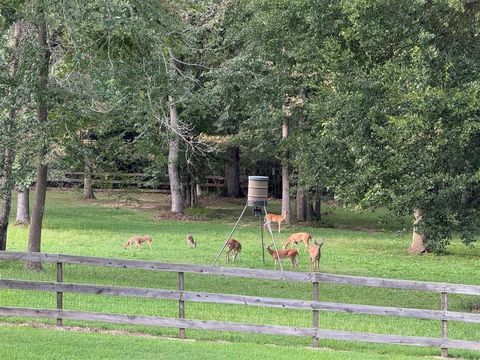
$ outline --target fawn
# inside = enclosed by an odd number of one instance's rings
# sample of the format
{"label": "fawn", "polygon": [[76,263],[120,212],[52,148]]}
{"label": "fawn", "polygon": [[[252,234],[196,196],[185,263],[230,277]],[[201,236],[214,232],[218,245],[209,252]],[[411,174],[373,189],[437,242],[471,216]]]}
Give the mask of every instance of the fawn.
{"label": "fawn", "polygon": [[275,261],[274,269],[276,270],[280,262],[280,259],[284,258],[288,258],[291,260],[292,264],[292,270],[295,270],[297,266],[298,262],[297,260],[298,252],[296,249],[284,249],[278,250],[278,257],[277,255],[277,251],[271,249],[271,245],[267,246],[267,250],[271,256],[272,256]]}
{"label": "fawn", "polygon": [[309,250],[310,258],[310,270],[311,272],[315,272],[319,270],[319,263],[321,256],[321,248],[324,244],[324,239],[322,239],[320,243],[315,242],[314,240],[314,245],[310,245],[308,249]]}
{"label": "fawn", "polygon": [[188,234],[186,237],[186,243],[189,248],[196,248],[197,244],[197,243],[193,238],[192,234]]}
{"label": "fawn", "polygon": [[233,258],[232,262],[234,262],[238,255],[238,257],[240,257],[240,253],[242,249],[241,243],[238,241],[234,239],[229,239],[226,244],[227,249],[228,249],[226,253],[226,261],[228,264],[230,257],[230,255],[233,251]]}
{"label": "fawn", "polygon": [[301,233],[295,233],[290,235],[284,243],[283,241],[283,249],[286,249],[289,244],[295,245],[296,247],[299,242],[303,242],[305,247],[305,253],[307,249],[311,239],[311,235],[309,233],[303,232],[299,232]]}
{"label": "fawn", "polygon": [[280,234],[281,230],[281,223],[284,222],[287,217],[288,212],[285,212],[287,213],[281,215],[275,214],[266,214],[265,218],[264,227],[268,226],[271,222],[276,222],[278,225],[278,231]]}
{"label": "fawn", "polygon": [[137,248],[140,247],[143,242],[146,242],[149,246],[151,249],[152,239],[150,236],[146,235],[142,236],[134,236],[130,237],[124,245],[124,249],[131,246],[131,245],[135,244]]}

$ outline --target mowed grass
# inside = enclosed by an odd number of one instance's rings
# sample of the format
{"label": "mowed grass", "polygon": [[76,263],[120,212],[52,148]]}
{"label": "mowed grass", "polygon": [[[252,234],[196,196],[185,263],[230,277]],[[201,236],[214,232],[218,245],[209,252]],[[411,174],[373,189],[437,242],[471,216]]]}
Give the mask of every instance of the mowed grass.
{"label": "mowed grass", "polygon": [[[191,215],[201,216],[201,220],[155,220],[156,213],[116,206],[123,203],[119,198],[100,193],[98,201],[88,202],[82,201],[78,192],[49,191],[45,213],[42,248],[43,252],[188,263],[211,264],[222,246],[243,207],[244,200],[223,202],[213,199],[206,201],[207,206],[190,210]],[[321,272],[366,276],[473,284],[480,285],[480,252],[478,248],[467,248],[457,241],[453,242],[446,256],[410,256],[406,252],[410,239],[408,219],[394,217],[383,211],[362,214],[331,206],[325,207],[321,227],[286,226],[281,234],[274,233],[279,243],[293,232],[308,231],[316,238],[326,238],[320,266]],[[186,318],[307,327],[311,326],[311,312],[301,311],[200,303],[186,303]],[[305,299],[311,299],[311,288],[306,284],[185,274],[186,290]],[[321,328],[419,336],[440,337],[440,324],[435,321],[322,312],[320,316]],[[323,284],[320,288],[320,300],[346,303],[439,309],[439,294]],[[199,341],[192,343],[163,339],[154,345],[177,349],[173,353],[211,347],[211,359],[216,357],[212,341],[227,340],[232,353],[241,352],[250,357],[264,344],[271,344],[271,349],[297,347],[303,352],[311,340],[299,338],[197,331],[187,331],[188,336]],[[170,273],[65,265],[65,282],[173,289],[177,288],[177,274]],[[179,304],[174,301],[74,294],[64,294],[65,309],[154,316],[177,317]],[[350,358],[342,352],[362,353],[368,358],[382,357],[396,358],[439,355],[437,349],[391,346],[322,340],[321,345],[336,354],[338,359]],[[259,222],[249,211],[242,221],[234,237],[243,243],[242,260],[234,266],[263,268]],[[55,308],[55,293],[0,290],[0,306],[15,306],[41,308]],[[26,272],[24,262],[2,262],[0,266],[0,278],[55,280],[54,264],[45,264],[44,271],[37,273]],[[27,331],[38,331],[43,341],[60,337],[62,342],[98,335],[100,340],[119,335],[82,334],[35,329],[8,327],[5,332],[18,331],[20,338],[31,336]],[[163,336],[175,336],[179,330],[95,323],[65,322],[70,325],[86,325],[106,329],[122,329]],[[449,322],[449,337],[480,341],[480,325]],[[11,226],[9,231],[8,250],[26,251],[27,228]],[[449,296],[449,310],[469,312],[480,304],[479,297]],[[130,235],[149,234],[155,239],[151,251],[147,246],[125,250],[122,246]],[[146,207],[165,203],[166,196],[130,194],[130,204]],[[299,271],[309,271],[309,262],[301,244]],[[199,245],[196,249],[188,249],[184,241],[186,233],[192,233]],[[472,359],[480,358],[476,353],[451,349],[451,355]],[[120,341],[131,342],[133,348],[140,342],[154,344],[156,339],[132,339],[124,335]],[[266,268],[273,269],[273,262],[266,253]],[[278,211],[279,203],[272,203],[272,212]],[[3,319],[9,322],[21,322],[25,319]],[[223,254],[218,264],[226,265]],[[264,233],[265,241],[270,242],[269,234]],[[117,358],[114,348],[111,358]],[[149,358],[147,352],[140,358]]]}
{"label": "mowed grass", "polygon": [[[348,360],[352,359],[365,360],[404,360],[417,359],[412,356],[382,354],[360,353],[349,351],[326,351],[322,349],[317,350],[310,348],[293,347],[268,344],[254,344],[242,342],[220,342],[187,340],[181,341],[170,339],[139,336],[130,336],[123,334],[74,332],[58,330],[49,330],[20,326],[7,326],[0,329],[0,336],[2,340],[2,347],[1,358],[12,360],[37,359],[95,359],[145,359],[180,360],[203,359],[215,360],[234,359],[258,359],[273,360],[294,358],[298,360],[320,359],[325,360]],[[35,346],[25,346],[25,339],[34,339]]]}

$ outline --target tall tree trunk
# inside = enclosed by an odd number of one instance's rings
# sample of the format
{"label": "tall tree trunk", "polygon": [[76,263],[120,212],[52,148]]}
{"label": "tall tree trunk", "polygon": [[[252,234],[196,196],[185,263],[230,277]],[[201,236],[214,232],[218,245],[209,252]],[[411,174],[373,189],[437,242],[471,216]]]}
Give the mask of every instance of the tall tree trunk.
{"label": "tall tree trunk", "polygon": [[221,196],[228,197],[233,197],[237,198],[245,196],[244,195],[240,185],[240,149],[236,146],[231,146],[233,147],[228,147],[226,151],[227,155],[227,162],[225,171],[225,175],[223,188],[221,192]]}
{"label": "tall tree trunk", "polygon": [[[0,184],[0,191],[2,192],[0,195],[0,250],[6,250],[7,240],[7,234],[9,221],[9,217],[11,208],[11,196],[13,184],[12,181],[12,174],[13,152],[10,145],[5,147],[5,151],[3,169],[3,177]],[[10,119],[7,120],[10,122]]]}
{"label": "tall tree trunk", "polygon": [[83,196],[84,194],[84,199],[95,199],[94,191],[93,189],[92,170],[91,172],[92,168],[90,161],[87,157],[85,157],[84,168],[84,189]]}
{"label": "tall tree trunk", "polygon": [[170,116],[170,125],[172,133],[169,143],[168,168],[171,195],[171,213],[183,213],[184,207],[183,199],[181,189],[180,176],[178,166],[179,140],[180,142],[179,133],[180,129],[179,129],[177,108],[173,101],[173,98],[169,96]]}
{"label": "tall tree trunk", "polygon": [[[289,153],[288,149],[284,152],[284,157],[282,160],[282,214],[286,214],[285,224],[291,224],[290,211],[290,193],[289,170]],[[284,116],[282,126],[282,139],[286,139],[288,136],[289,126],[289,122],[288,117]]]}
{"label": "tall tree trunk", "polygon": [[469,189],[466,189],[462,191],[461,196],[461,204],[460,208],[462,211],[466,211],[467,209],[471,207],[472,203],[476,202],[477,196],[473,191]]}
{"label": "tall tree trunk", "polygon": [[190,186],[190,193],[191,191],[190,198],[190,207],[195,207],[193,206],[197,205],[197,184],[191,183]]}
{"label": "tall tree trunk", "polygon": [[[300,185],[297,185],[296,200],[296,217],[297,221],[301,222],[306,220],[307,218],[307,198],[305,192],[304,187]],[[300,174],[299,172],[299,176],[300,178]]]}
{"label": "tall tree trunk", "polygon": [[[38,154],[37,175],[35,189],[35,203],[32,212],[31,224],[29,229],[28,248],[29,252],[41,252],[41,235],[43,218],[46,196],[47,180],[48,168],[45,159],[47,151],[47,147],[45,143],[41,145]],[[38,71],[38,82],[37,119],[40,124],[46,124],[48,120],[48,113],[47,98],[50,52],[47,43],[47,28],[45,16],[42,9],[39,9],[38,18],[38,28],[37,33],[38,45],[41,50],[39,58]],[[31,270],[41,270],[43,265],[39,262],[27,262],[27,268]]]}
{"label": "tall tree trunk", "polygon": [[[28,252],[41,252],[41,238],[42,226],[45,204],[46,196],[47,180],[48,168],[46,164],[39,160],[37,167],[37,173],[35,189],[35,202],[32,211],[32,217],[29,229],[28,246]],[[42,266],[40,262],[28,262],[27,265],[28,269],[33,270],[41,270]],[[46,147],[44,145],[39,153],[39,159],[44,159],[46,154]]]}
{"label": "tall tree trunk", "polygon": [[315,221],[316,217],[316,216],[311,195],[307,195],[306,198],[306,210],[305,214],[306,216],[306,220],[310,222]]}
{"label": "tall tree trunk", "polygon": [[[309,206],[310,206],[306,192],[304,187],[302,183],[304,175],[303,165],[301,163],[298,168],[297,188],[296,199],[296,205],[297,221],[301,222],[307,220],[311,220],[311,216]],[[303,106],[299,107],[298,123],[298,127],[300,131],[300,135],[301,137],[305,130],[305,119],[304,115]],[[301,86],[299,93],[299,97],[304,103],[306,98],[306,91],[305,87]],[[302,146],[297,147],[300,151],[304,151]]]}
{"label": "tall tree trunk", "polygon": [[0,178],[3,177],[3,171],[5,155],[5,148],[2,143],[1,145],[0,143]]}
{"label": "tall tree trunk", "polygon": [[[13,185],[12,172],[12,168],[15,156],[14,145],[11,141],[8,142],[2,146],[2,162],[0,166],[3,178],[0,181],[0,250],[6,250],[9,219],[11,208],[11,200]],[[18,50],[23,30],[22,22],[16,22],[13,26],[13,48],[14,54],[10,64],[9,72],[12,79],[15,79],[17,74],[19,61]],[[10,140],[12,139],[14,134],[15,121],[17,110],[17,104],[13,104],[5,125],[5,133]]]}
{"label": "tall tree trunk", "polygon": [[192,202],[191,195],[191,185],[188,183],[184,185],[184,198],[186,208],[191,206],[191,200]]}
{"label": "tall tree trunk", "polygon": [[19,186],[17,194],[18,194],[17,199],[17,205],[16,218],[15,225],[25,225],[29,224],[30,220],[29,199],[29,195],[30,191],[28,186]]}
{"label": "tall tree trunk", "polygon": [[425,247],[426,239],[425,234],[422,234],[418,232],[416,227],[423,218],[423,214],[421,210],[421,209],[416,208],[418,209],[414,209],[414,215],[413,232],[412,241],[408,251],[411,254],[419,254],[425,252],[426,248]]}
{"label": "tall tree trunk", "polygon": [[320,221],[321,219],[321,195],[320,190],[317,190],[317,194],[316,198],[314,202],[314,207],[315,217],[317,221]]}

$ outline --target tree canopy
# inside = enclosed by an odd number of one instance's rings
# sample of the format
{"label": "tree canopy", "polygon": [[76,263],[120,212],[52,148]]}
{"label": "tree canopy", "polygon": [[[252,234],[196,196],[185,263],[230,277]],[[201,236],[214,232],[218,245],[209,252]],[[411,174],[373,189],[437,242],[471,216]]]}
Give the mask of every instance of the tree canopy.
{"label": "tree canopy", "polygon": [[[148,171],[158,181],[169,178],[176,202],[209,172],[230,167],[219,153],[229,151],[243,169],[253,169],[259,163],[267,164],[265,175],[274,174],[281,161],[298,196],[319,197],[323,191],[334,195],[339,202],[359,208],[387,207],[399,214],[419,214],[414,230],[422,234],[426,250],[442,252],[457,231],[466,244],[473,244],[479,224],[480,123],[479,118],[480,66],[479,13],[476,1],[448,0],[428,1],[356,0],[344,1],[322,0],[215,1],[93,0],[81,2],[7,0],[0,7],[0,174],[8,174],[8,159],[12,158],[13,175],[1,183],[3,195],[10,192],[13,184],[31,183],[37,149],[46,147],[40,163],[105,173],[122,170]],[[46,83],[38,75],[42,50],[49,55]],[[36,41],[40,14],[45,21],[46,48]],[[13,46],[13,25],[22,24],[24,30],[18,47]],[[47,121],[40,121],[34,112],[45,96]],[[282,126],[289,125],[289,136],[282,138]],[[19,59],[16,71],[12,74],[12,59]],[[178,204],[171,211],[184,211]]]}

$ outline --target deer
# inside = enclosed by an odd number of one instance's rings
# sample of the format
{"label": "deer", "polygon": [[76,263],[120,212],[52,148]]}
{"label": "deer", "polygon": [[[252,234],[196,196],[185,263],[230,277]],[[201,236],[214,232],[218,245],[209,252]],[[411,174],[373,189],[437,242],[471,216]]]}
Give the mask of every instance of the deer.
{"label": "deer", "polygon": [[124,249],[133,245],[134,243],[138,249],[144,241],[145,242],[149,245],[149,246],[151,250],[152,239],[151,237],[147,235],[142,235],[144,236],[134,236],[130,237],[124,245]]}
{"label": "deer", "polygon": [[192,234],[188,234],[186,237],[186,243],[189,248],[196,248],[197,244],[197,243],[193,238]]}
{"label": "deer", "polygon": [[227,249],[226,256],[226,261],[228,264],[230,257],[230,255],[233,251],[233,258],[232,262],[236,261],[237,256],[240,257],[240,253],[242,249],[241,243],[238,241],[234,239],[228,239],[226,245]]}
{"label": "deer", "polygon": [[317,272],[319,269],[319,263],[321,256],[321,249],[324,244],[325,240],[323,238],[320,243],[317,243],[315,239],[313,246],[312,244],[311,244],[308,249],[310,256],[310,271],[313,272]]}
{"label": "deer", "polygon": [[277,265],[281,264],[280,263],[280,259],[284,258],[288,258],[291,260],[292,264],[292,270],[295,270],[297,266],[298,262],[297,260],[298,252],[296,249],[284,249],[278,250],[278,254],[277,256],[277,251],[271,249],[271,245],[267,246],[267,250],[272,257],[275,261],[274,269],[277,270]]}
{"label": "deer", "polygon": [[284,243],[283,241],[283,249],[286,249],[289,244],[295,245],[296,247],[299,242],[303,242],[304,243],[305,251],[306,252],[311,239],[311,235],[309,233],[303,232],[299,232],[301,233],[295,233],[290,235]]}
{"label": "deer", "polygon": [[266,214],[265,216],[264,227],[268,226],[271,222],[276,222],[278,225],[278,231],[280,234],[281,230],[281,223],[284,222],[287,217],[288,213],[288,212],[285,213],[281,215],[275,214]]}

